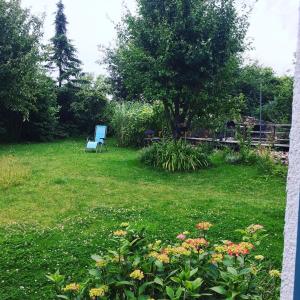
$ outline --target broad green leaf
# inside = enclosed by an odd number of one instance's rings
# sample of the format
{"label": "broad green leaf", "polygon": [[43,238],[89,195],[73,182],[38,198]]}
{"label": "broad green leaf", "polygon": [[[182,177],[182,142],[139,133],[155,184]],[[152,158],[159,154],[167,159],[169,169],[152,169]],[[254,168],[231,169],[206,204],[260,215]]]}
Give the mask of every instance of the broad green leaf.
{"label": "broad green leaf", "polygon": [[213,287],[209,289],[212,290],[217,293],[222,295],[226,295],[227,293],[227,292],[223,286],[215,286],[217,287]]}
{"label": "broad green leaf", "polygon": [[170,287],[168,285],[166,288],[166,292],[170,299],[173,299],[175,296],[174,290]]}

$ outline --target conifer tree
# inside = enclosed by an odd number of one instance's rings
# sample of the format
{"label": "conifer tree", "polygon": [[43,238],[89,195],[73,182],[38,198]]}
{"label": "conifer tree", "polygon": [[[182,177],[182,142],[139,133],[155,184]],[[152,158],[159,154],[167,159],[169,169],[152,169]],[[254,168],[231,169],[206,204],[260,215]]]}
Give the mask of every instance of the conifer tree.
{"label": "conifer tree", "polygon": [[78,77],[81,72],[81,61],[77,57],[77,49],[72,45],[71,41],[67,36],[67,24],[68,24],[66,16],[64,12],[64,5],[61,0],[57,4],[57,10],[55,20],[55,36],[51,39],[52,45],[52,49],[50,57],[50,66],[58,71],[58,86],[61,87],[65,83],[72,84]]}

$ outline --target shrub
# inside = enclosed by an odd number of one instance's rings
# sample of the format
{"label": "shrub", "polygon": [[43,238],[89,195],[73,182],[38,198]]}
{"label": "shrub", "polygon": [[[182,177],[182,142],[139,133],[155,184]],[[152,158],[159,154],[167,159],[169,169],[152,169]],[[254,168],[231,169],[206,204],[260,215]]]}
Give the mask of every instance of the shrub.
{"label": "shrub", "polygon": [[115,231],[112,236],[112,241],[116,247],[108,249],[98,255],[92,255],[94,266],[82,283],[71,281],[58,272],[47,276],[56,286],[58,297],[64,299],[146,299],[200,299],[260,299],[276,299],[279,292],[280,274],[279,270],[270,270],[263,256],[259,255],[258,248],[262,239],[265,235],[263,226],[256,224],[239,231],[243,236],[240,242],[223,241],[219,242],[208,240],[208,231],[212,225],[208,222],[202,222],[196,225],[196,234],[185,232],[178,235],[175,243],[148,240],[144,229],[135,230],[126,223],[121,224],[121,228]]}
{"label": "shrub", "polygon": [[224,158],[227,163],[233,164],[237,164],[256,165],[264,174],[268,175],[281,177],[286,179],[288,169],[286,165],[284,165],[280,159],[276,159],[276,155],[271,152],[269,148],[264,147],[260,147],[256,150],[246,147],[241,147],[239,153],[228,149],[224,150]]}
{"label": "shrub", "polygon": [[271,149],[261,147],[257,150],[256,155],[256,160],[259,167],[263,172],[267,174],[284,178],[288,177],[287,176],[288,169],[286,165],[284,165],[281,161],[276,159],[272,154],[270,150]]}
{"label": "shrub", "polygon": [[178,171],[194,171],[199,169],[209,167],[209,159],[207,154],[200,146],[196,147],[189,144],[182,140],[165,140],[160,143],[154,143],[149,147],[142,150],[141,156],[141,160],[144,164],[158,168],[173,172]]}
{"label": "shrub", "polygon": [[106,115],[117,139],[118,144],[121,146],[139,146],[143,144],[143,140],[145,136],[145,131],[150,129],[158,131],[163,129],[163,121],[161,116],[162,112],[162,108],[159,102],[152,104],[136,102],[123,102],[121,103],[113,102],[106,108]]}

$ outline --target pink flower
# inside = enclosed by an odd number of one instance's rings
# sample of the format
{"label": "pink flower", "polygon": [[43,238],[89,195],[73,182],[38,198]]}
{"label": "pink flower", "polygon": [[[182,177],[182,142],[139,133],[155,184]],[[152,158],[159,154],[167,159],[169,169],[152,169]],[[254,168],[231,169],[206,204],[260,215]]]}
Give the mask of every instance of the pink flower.
{"label": "pink flower", "polygon": [[185,236],[182,232],[181,234],[177,235],[177,239],[184,240],[186,239],[186,234]]}

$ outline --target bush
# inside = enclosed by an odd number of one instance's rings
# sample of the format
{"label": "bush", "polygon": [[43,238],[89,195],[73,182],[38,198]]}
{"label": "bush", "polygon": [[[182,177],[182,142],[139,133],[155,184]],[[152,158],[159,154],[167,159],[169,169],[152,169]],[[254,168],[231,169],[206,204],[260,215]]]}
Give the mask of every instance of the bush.
{"label": "bush", "polygon": [[149,147],[142,150],[141,156],[141,160],[144,164],[158,168],[173,172],[178,171],[194,171],[199,169],[208,167],[210,163],[207,153],[200,146],[196,147],[189,144],[182,140],[174,141],[176,140],[165,140],[160,143],[154,143]]}
{"label": "bush", "polygon": [[208,240],[207,233],[212,225],[208,222],[202,222],[196,225],[197,231],[195,235],[185,232],[178,235],[175,243],[148,240],[144,229],[135,230],[126,223],[121,224],[121,228],[115,231],[112,236],[112,241],[115,245],[113,249],[108,249],[98,255],[92,255],[94,266],[82,283],[72,282],[58,272],[46,277],[55,283],[58,297],[64,299],[139,299],[143,300],[152,299],[210,299],[214,300],[219,299],[276,299],[279,293],[280,275],[279,270],[270,270],[263,256],[259,255],[258,248],[262,239],[265,235],[263,225],[251,225],[244,230],[238,230],[243,235],[242,242],[223,241],[219,242]]}
{"label": "bush", "polygon": [[153,104],[134,102],[113,102],[106,108],[106,115],[117,139],[117,141],[119,146],[140,146],[143,144],[143,140],[145,136],[145,131],[150,129],[158,131],[162,130],[164,126],[163,124],[164,122],[162,118],[162,109],[160,101]]}
{"label": "bush", "polygon": [[287,166],[282,163],[280,159],[276,159],[272,153],[269,148],[264,147],[260,147],[255,150],[249,147],[241,146],[239,153],[229,149],[224,150],[224,157],[226,163],[234,164],[257,165],[261,172],[267,175],[276,176],[286,178],[288,170]]}
{"label": "bush", "polygon": [[262,171],[263,172],[270,175],[285,178],[287,177],[288,167],[282,163],[283,162],[277,160],[273,157],[271,152],[270,149],[260,147],[256,153],[256,160],[259,167]]}

